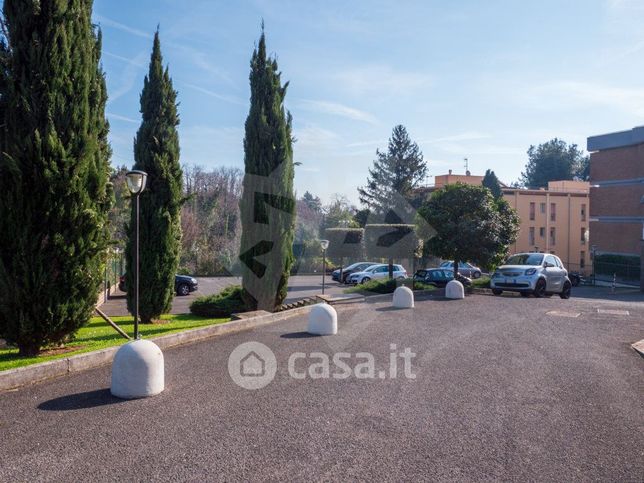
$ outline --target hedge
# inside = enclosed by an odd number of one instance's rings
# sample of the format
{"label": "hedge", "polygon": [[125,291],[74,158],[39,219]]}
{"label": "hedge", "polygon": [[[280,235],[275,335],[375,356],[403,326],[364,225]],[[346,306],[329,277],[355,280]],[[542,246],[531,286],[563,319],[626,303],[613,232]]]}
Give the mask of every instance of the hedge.
{"label": "hedge", "polygon": [[232,314],[246,311],[247,309],[242,298],[242,286],[234,285],[226,288],[217,294],[199,297],[192,302],[190,306],[190,310],[192,314],[205,317],[211,317],[215,318],[222,317],[228,317]]}
{"label": "hedge", "polygon": [[417,250],[418,244],[418,238],[416,234],[414,225],[406,224],[370,224],[365,226],[365,232],[364,236],[366,253],[369,258],[401,259],[402,258],[413,258]]}

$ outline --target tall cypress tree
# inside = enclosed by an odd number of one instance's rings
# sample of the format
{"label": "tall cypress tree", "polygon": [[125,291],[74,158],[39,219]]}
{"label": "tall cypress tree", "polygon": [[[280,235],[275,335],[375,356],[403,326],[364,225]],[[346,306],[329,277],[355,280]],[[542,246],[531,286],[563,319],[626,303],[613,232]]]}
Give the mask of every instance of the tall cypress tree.
{"label": "tall cypress tree", "polygon": [[495,199],[500,199],[503,195],[502,187],[499,180],[493,170],[487,169],[485,173],[484,177],[482,181],[482,185],[490,190]]}
{"label": "tall cypress tree", "polygon": [[63,341],[85,323],[92,314],[100,287],[108,242],[107,217],[111,195],[108,182],[109,150],[106,139],[108,127],[104,115],[106,95],[104,78],[100,66],[100,40],[91,23],[92,0],[5,0],[3,8],[9,50],[3,51],[8,57],[3,84],[3,152],[0,160],[0,336],[17,345],[22,355],[35,355],[45,345]]}
{"label": "tall cypress tree", "polygon": [[[157,30],[154,40],[149,69],[140,98],[142,121],[134,143],[135,169],[147,172],[148,176],[146,189],[140,196],[140,288],[139,311],[142,323],[148,323],[170,309],[174,290],[174,279],[179,263],[181,236],[180,214],[182,202],[182,172],[179,161],[179,141],[177,129],[179,118],[177,111],[176,92],[173,87],[168,68],[163,68],[159,34]],[[126,251],[127,276],[126,283],[128,287],[134,287],[134,234],[136,218],[135,206],[132,204]],[[134,305],[134,290],[128,290],[127,304],[131,312]]]}
{"label": "tall cypress tree", "polygon": [[291,115],[284,109],[284,100],[288,84],[281,85],[281,76],[275,58],[267,58],[265,37],[263,27],[259,43],[252,56],[250,77],[251,97],[251,106],[245,125],[244,151],[245,174],[243,184],[243,195],[240,202],[242,229],[240,257],[242,273],[243,296],[248,308],[272,311],[282,303],[286,296],[289,273],[294,261],[292,250],[295,227],[295,197],[293,189],[294,168],[292,149]]}

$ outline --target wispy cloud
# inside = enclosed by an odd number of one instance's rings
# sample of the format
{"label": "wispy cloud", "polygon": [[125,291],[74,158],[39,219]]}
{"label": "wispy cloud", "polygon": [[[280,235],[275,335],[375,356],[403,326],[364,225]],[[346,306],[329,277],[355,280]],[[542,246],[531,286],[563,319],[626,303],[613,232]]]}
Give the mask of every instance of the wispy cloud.
{"label": "wispy cloud", "polygon": [[113,102],[122,97],[132,90],[136,81],[140,74],[138,65],[146,59],[147,55],[147,51],[141,51],[133,60],[126,65],[124,70],[123,70],[119,79],[120,83],[118,87],[110,91],[108,100],[108,104]]}
{"label": "wispy cloud", "polygon": [[491,137],[489,134],[482,133],[477,131],[466,131],[458,134],[435,138],[428,139],[419,141],[419,143],[428,144],[432,144],[446,142],[471,141],[476,140],[487,139]]}
{"label": "wispy cloud", "polygon": [[427,88],[431,83],[431,76],[424,73],[398,70],[388,65],[378,65],[369,65],[347,68],[340,71],[333,76],[339,85],[353,93],[363,95],[374,94],[387,95],[392,94],[396,95],[405,94],[415,95],[416,91],[421,88]]}
{"label": "wispy cloud", "polygon": [[129,58],[116,54],[107,51],[103,51],[104,56],[116,59],[128,64],[134,65],[141,68],[145,68],[148,64],[138,56],[135,58]]}
{"label": "wispy cloud", "polygon": [[152,34],[129,26],[98,14],[94,16],[94,20],[98,22],[101,26],[105,26],[117,29],[130,34],[144,38],[150,39],[154,36]]}
{"label": "wispy cloud", "polygon": [[193,84],[187,83],[183,83],[184,86],[196,91],[200,92],[209,96],[232,104],[246,106],[248,103],[241,99],[234,96],[224,95],[206,88],[198,86]]}
{"label": "wispy cloud", "polygon": [[141,122],[140,121],[132,118],[113,113],[109,112],[106,112],[106,116],[111,120],[116,120],[131,123],[137,124]]}
{"label": "wispy cloud", "polygon": [[370,113],[335,102],[319,100],[301,100],[296,102],[296,105],[300,108],[304,110],[328,114],[354,120],[374,124],[378,123],[377,119]]}

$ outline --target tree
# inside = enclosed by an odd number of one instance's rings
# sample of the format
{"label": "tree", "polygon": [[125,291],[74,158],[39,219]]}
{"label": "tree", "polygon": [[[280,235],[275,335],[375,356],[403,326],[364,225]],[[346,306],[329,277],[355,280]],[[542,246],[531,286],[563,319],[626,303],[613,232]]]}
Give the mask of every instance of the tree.
{"label": "tree", "polygon": [[488,267],[500,262],[505,256],[511,244],[515,242],[519,228],[519,217],[503,198],[495,199],[487,188],[456,183],[435,191],[418,212],[419,227],[425,223],[431,228],[431,232],[424,228],[419,228],[419,234],[424,241],[424,249],[434,255],[454,261],[454,277],[458,272],[458,263],[469,261]]}
{"label": "tree", "polygon": [[536,146],[531,145],[527,152],[529,159],[525,171],[521,176],[521,183],[524,187],[533,188],[547,187],[549,181],[559,180],[588,179],[588,171],[589,157],[574,144],[568,145],[565,141],[555,138],[547,142]]}
{"label": "tree", "polygon": [[[377,158],[374,162],[374,166],[369,171],[369,176],[365,187],[358,188],[359,197],[362,204],[376,214],[386,215],[396,208],[394,193],[406,198],[422,183],[426,176],[427,168],[423,155],[416,143],[412,142],[405,127],[401,125],[393,127],[392,135],[389,140],[387,152],[376,151]],[[398,218],[388,222],[402,222]]]}
{"label": "tree", "polygon": [[491,191],[493,196],[497,199],[503,197],[503,192],[499,180],[495,174],[492,170],[488,169],[485,173],[482,183],[483,186],[487,188]]}
{"label": "tree", "polygon": [[322,204],[320,198],[312,195],[309,191],[306,191],[303,196],[302,199],[311,210],[315,212],[322,212]]}
{"label": "tree", "polygon": [[281,85],[281,76],[275,58],[267,58],[265,36],[262,25],[262,32],[259,43],[252,54],[250,79],[251,95],[250,110],[245,124],[244,155],[245,173],[243,183],[243,195],[240,203],[242,228],[240,255],[242,276],[243,296],[249,310],[262,309],[272,311],[281,305],[286,296],[289,273],[294,261],[293,248],[295,217],[295,197],[293,189],[294,169],[292,147],[292,116],[283,108],[288,83]]}
{"label": "tree", "polygon": [[337,194],[333,196],[332,201],[323,208],[324,217],[321,225],[320,236],[324,234],[325,230],[329,228],[344,227],[358,227],[354,219],[355,207],[351,205],[347,197],[342,195]]}
{"label": "tree", "polygon": [[0,159],[0,336],[18,346],[21,356],[34,356],[44,346],[63,342],[89,319],[94,309],[101,282],[109,239],[107,218],[110,205],[108,125],[104,113],[106,94],[105,80],[100,64],[100,38],[91,23],[92,2],[88,0],[44,1],[5,0],[3,7],[6,37],[2,90],[2,155]]}
{"label": "tree", "polygon": [[[183,201],[182,186],[182,172],[179,162],[179,142],[177,128],[179,121],[176,98],[177,94],[173,87],[168,68],[163,66],[158,30],[154,38],[149,69],[140,98],[142,121],[136,136],[134,145],[135,169],[148,172],[147,188],[140,196],[140,286],[145,287],[141,292],[139,302],[139,314],[143,323],[148,323],[170,309],[174,290],[174,278],[178,267],[181,243],[181,225],[180,214]],[[136,209],[132,203],[126,250],[126,285],[133,288],[135,272],[134,264]],[[129,310],[133,311],[135,290],[128,290],[127,302]]]}
{"label": "tree", "polygon": [[418,239],[414,225],[404,224],[366,224],[364,236],[366,253],[368,257],[373,259],[384,258],[388,259],[388,265],[389,279],[393,278],[393,263],[394,259],[407,258],[411,259],[415,257],[418,245]]}

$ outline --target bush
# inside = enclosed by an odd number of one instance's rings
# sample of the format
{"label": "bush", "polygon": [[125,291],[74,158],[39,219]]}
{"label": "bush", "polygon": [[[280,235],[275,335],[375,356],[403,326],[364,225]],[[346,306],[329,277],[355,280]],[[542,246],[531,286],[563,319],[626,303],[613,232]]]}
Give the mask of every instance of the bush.
{"label": "bush", "polygon": [[217,294],[199,297],[191,303],[190,308],[191,313],[195,315],[212,318],[227,317],[234,313],[243,312],[247,310],[244,302],[242,298],[242,286],[235,285],[226,288]]}
{"label": "bush", "polygon": [[[398,286],[406,286],[411,288],[412,284],[412,278],[408,278],[403,280],[388,279],[372,280],[366,283],[354,286],[344,290],[345,293],[373,293],[384,294],[393,293]],[[414,290],[433,290],[436,288],[431,285],[427,285],[419,282],[414,282]]]}

